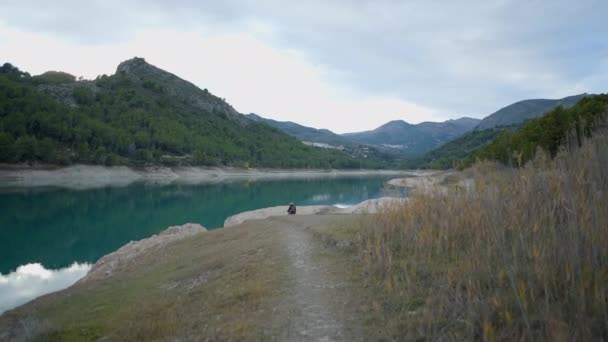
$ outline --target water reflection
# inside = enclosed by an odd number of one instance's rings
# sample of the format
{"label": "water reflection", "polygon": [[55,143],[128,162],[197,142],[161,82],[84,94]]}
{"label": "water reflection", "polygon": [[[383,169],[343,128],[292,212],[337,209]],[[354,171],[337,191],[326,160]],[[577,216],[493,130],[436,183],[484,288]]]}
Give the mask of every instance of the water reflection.
{"label": "water reflection", "polygon": [[39,263],[32,263],[27,265],[19,266],[14,272],[4,275],[0,273],[0,314],[8,310],[25,303],[39,296],[66,288],[74,283],[89,271],[91,265],[86,263],[84,264],[74,263],[68,267],[56,270],[50,270],[45,268]]}
{"label": "water reflection", "polygon": [[18,266],[33,263],[41,263],[51,269],[59,269],[77,262],[94,263],[97,259],[131,241],[150,236],[170,226],[190,222],[199,223],[208,228],[221,227],[227,217],[244,211],[287,204],[293,201],[297,206],[335,204],[352,205],[368,199],[384,196],[384,182],[390,177],[354,177],[347,178],[313,179],[221,183],[215,184],[158,186],[147,184],[137,184],[121,188],[108,188],[77,191],[57,189],[43,191],[24,189],[0,193],[0,273],[12,273]]}

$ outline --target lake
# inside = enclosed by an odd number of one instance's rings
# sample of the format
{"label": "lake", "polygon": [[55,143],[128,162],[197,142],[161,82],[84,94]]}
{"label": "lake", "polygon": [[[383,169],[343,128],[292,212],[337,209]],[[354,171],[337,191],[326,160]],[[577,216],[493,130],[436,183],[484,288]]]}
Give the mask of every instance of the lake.
{"label": "lake", "polygon": [[[110,187],[88,190],[71,190],[59,188],[0,188],[0,313],[24,303],[40,295],[66,288],[82,277],[99,258],[119,248],[130,241],[148,237],[174,225],[179,225],[189,222],[198,223],[209,229],[221,228],[226,218],[241,212],[267,207],[284,205],[286,209],[290,201],[298,205],[337,205],[348,206],[370,199],[386,196],[385,182],[394,176],[378,176],[335,177],[306,179],[292,179],[257,181],[237,181],[221,183],[190,185],[185,184],[157,185],[146,183],[138,183],[123,187]],[[404,190],[393,190],[390,196],[405,196]]]}
{"label": "lake", "polygon": [[19,266],[38,262],[47,269],[58,269],[67,267],[75,263],[93,263],[102,256],[117,249],[130,241],[150,236],[171,226],[190,222],[199,223],[209,229],[220,228],[227,217],[245,211],[295,202],[299,205],[339,204],[352,205],[368,199],[382,197],[384,193],[384,184],[391,176],[361,177],[234,182],[214,184],[186,185],[156,185],[140,183],[124,187],[74,191],[63,189],[4,189],[0,194],[0,273],[5,274],[16,270]]}

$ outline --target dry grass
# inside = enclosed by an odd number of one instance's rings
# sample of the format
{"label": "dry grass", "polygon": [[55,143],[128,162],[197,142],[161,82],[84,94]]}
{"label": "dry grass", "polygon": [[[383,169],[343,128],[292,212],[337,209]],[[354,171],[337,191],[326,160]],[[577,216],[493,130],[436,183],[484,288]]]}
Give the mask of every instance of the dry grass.
{"label": "dry grass", "polygon": [[101,339],[113,341],[170,341],[262,339],[273,334],[267,323],[273,319],[272,310],[284,284],[283,275],[276,270],[284,272],[285,262],[275,257],[281,252],[276,232],[280,227],[264,227],[251,225],[208,232],[167,245],[161,249],[143,253],[129,266],[119,270],[109,279],[75,287],[40,298],[0,318],[0,332],[7,327],[15,330],[15,336],[8,335],[8,340],[33,338],[48,341],[95,341]]}
{"label": "dry grass", "polygon": [[469,189],[451,187],[448,191],[432,191],[415,195],[407,205],[387,208],[382,214],[361,218],[357,246],[360,259],[371,283],[379,292],[370,305],[375,313],[375,324],[384,325],[383,337],[402,339],[461,340],[470,339],[499,340],[608,340],[608,132],[601,132],[578,147],[564,148],[553,161],[540,152],[535,159],[520,169],[507,168],[491,163],[479,163],[473,168],[474,186]]}

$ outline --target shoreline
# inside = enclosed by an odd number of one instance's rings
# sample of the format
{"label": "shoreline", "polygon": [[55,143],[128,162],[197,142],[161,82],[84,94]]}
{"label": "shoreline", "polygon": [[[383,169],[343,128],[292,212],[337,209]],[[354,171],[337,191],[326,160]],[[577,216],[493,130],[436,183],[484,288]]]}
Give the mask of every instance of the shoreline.
{"label": "shoreline", "polygon": [[0,188],[22,188],[55,187],[79,190],[91,189],[105,187],[123,187],[139,182],[162,185],[177,184],[193,184],[215,183],[237,181],[251,181],[266,180],[342,177],[391,176],[414,177],[427,175],[436,171],[422,170],[357,170],[285,169],[249,169],[227,168],[189,167],[165,167],[155,166],[140,168],[132,168],[125,166],[114,166],[110,167],[80,164],[64,167],[56,167],[48,165],[34,166],[1,164],[0,169]]}
{"label": "shoreline", "polygon": [[472,189],[474,185],[473,177],[470,172],[451,170],[442,170],[415,177],[402,177],[389,180],[386,184],[389,186],[400,188],[409,188],[415,191],[427,193],[437,190],[446,193],[451,188],[456,188],[468,190]]}
{"label": "shoreline", "polygon": [[[369,199],[348,207],[343,208],[332,205],[319,205],[301,206],[297,207],[297,213],[293,216],[329,215],[344,214],[371,214],[379,212],[383,208],[388,206],[406,203],[408,199],[395,197],[380,197],[382,198]],[[272,217],[291,216],[286,214],[287,205],[282,206],[268,207],[239,213],[231,216],[226,219],[222,228],[227,228],[239,225],[245,222],[256,220],[264,220]]]}

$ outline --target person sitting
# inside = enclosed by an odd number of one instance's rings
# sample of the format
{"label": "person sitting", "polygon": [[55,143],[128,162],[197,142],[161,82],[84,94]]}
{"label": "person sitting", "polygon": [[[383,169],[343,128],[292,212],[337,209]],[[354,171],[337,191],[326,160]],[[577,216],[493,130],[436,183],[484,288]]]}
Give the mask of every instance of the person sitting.
{"label": "person sitting", "polygon": [[292,215],[296,214],[296,207],[292,201],[289,206],[287,211],[288,213],[288,214]]}

